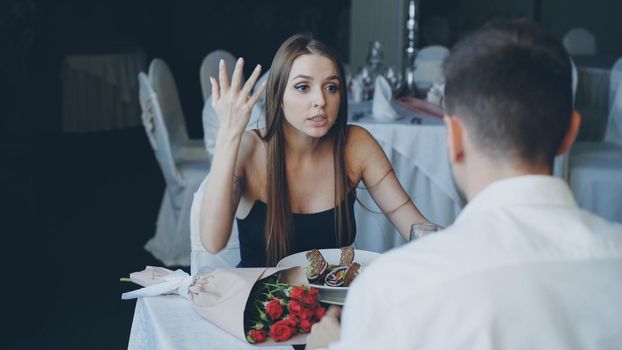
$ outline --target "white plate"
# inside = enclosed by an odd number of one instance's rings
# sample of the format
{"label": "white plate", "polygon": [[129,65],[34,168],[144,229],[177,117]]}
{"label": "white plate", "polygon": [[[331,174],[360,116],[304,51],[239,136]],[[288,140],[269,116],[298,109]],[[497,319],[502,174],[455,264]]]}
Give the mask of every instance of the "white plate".
{"label": "white plate", "polygon": [[[310,286],[317,288],[320,292],[318,297],[319,301],[331,304],[342,305],[345,299],[347,293],[348,287],[335,287],[310,284]],[[306,257],[307,250],[305,251],[290,255],[284,258],[277,263],[277,267],[288,267],[299,266],[303,268],[303,269],[310,264]],[[360,264],[363,270],[380,254],[375,252],[360,250],[355,250],[354,261]],[[319,249],[320,252],[324,258],[329,264],[338,265],[340,261],[341,253],[341,249]]]}

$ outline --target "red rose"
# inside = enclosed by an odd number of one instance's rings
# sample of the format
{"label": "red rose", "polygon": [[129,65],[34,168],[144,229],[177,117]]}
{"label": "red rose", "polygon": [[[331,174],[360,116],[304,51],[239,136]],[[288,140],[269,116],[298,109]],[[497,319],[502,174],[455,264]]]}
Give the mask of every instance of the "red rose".
{"label": "red rose", "polygon": [[314,295],[307,294],[303,299],[302,301],[304,305],[313,306],[316,302],[316,296]]}
{"label": "red rose", "polygon": [[295,315],[291,314],[284,320],[294,331],[296,329],[299,322],[299,320]]}
{"label": "red rose", "polygon": [[316,321],[320,321],[324,315],[326,310],[324,309],[326,308],[319,306],[321,307],[317,307],[314,312],[314,317]]}
{"label": "red rose", "polygon": [[311,287],[310,289],[309,287],[308,295],[317,296],[319,294],[319,290],[315,288]]}
{"label": "red rose", "polygon": [[266,306],[266,312],[271,319],[274,320],[280,318],[283,312],[283,309],[278,300],[274,299],[270,301],[269,301]]}
{"label": "red rose", "polygon": [[255,329],[251,329],[249,333],[249,337],[250,337],[249,341],[254,344],[264,342],[266,338],[266,333],[264,329],[259,330]]}
{"label": "red rose", "polygon": [[309,320],[314,316],[314,312],[313,310],[308,308],[303,308],[298,315],[301,320]]}
{"label": "red rose", "polygon": [[295,286],[291,288],[290,292],[290,296],[291,298],[296,300],[300,300],[304,297],[306,293],[304,287],[300,286]]}
{"label": "red rose", "polygon": [[300,322],[300,333],[306,333],[310,332],[313,322],[309,319],[302,319]]}
{"label": "red rose", "polygon": [[294,315],[297,316],[299,315],[303,308],[303,304],[295,300],[290,300],[288,307],[289,312]]}
{"label": "red rose", "polygon": [[270,327],[270,335],[276,342],[285,341],[292,337],[292,330],[288,324],[285,320],[282,320],[277,322]]}

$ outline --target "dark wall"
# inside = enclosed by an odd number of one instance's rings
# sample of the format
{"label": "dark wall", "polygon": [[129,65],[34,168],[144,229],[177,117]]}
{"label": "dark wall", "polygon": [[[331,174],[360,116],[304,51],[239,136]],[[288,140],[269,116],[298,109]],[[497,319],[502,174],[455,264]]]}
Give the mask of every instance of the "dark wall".
{"label": "dark wall", "polygon": [[420,5],[420,28],[422,32],[422,40],[421,45],[427,45],[425,34],[426,24],[433,18],[441,18],[447,21],[451,28],[450,44],[454,42],[468,32],[479,27],[493,18],[527,18],[537,21],[561,40],[566,32],[575,27],[585,27],[595,35],[599,54],[622,56],[622,43],[619,38],[622,34],[622,23],[619,19],[619,15],[622,11],[622,1],[612,0],[574,1],[563,0],[418,0]]}
{"label": "dark wall", "polygon": [[[277,48],[284,39],[297,32],[310,32],[333,47],[347,60],[349,21],[348,23],[349,0],[290,1],[270,0],[255,1],[249,0],[212,1],[208,0],[110,0],[106,1],[72,0],[47,1],[41,0],[0,0],[1,37],[0,60],[2,95],[9,96],[3,112],[8,111],[0,126],[14,135],[33,132],[58,132],[60,127],[60,75],[63,56],[67,54],[117,52],[139,45],[150,58],[160,57],[169,63],[177,82],[191,137],[201,137],[200,113],[203,104],[199,85],[199,65],[206,54],[215,49],[226,49],[235,55],[245,57],[251,69],[257,62],[268,68]],[[39,96],[36,100],[23,101],[29,96]]]}

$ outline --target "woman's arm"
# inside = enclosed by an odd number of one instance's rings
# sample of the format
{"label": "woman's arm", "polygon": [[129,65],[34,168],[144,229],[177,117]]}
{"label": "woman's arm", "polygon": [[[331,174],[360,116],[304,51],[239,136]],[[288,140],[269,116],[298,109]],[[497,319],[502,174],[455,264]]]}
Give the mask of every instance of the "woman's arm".
{"label": "woman's arm", "polygon": [[252,108],[265,89],[265,84],[261,85],[257,92],[253,96],[249,96],[262,68],[258,65],[242,88],[242,77],[243,61],[240,57],[233,72],[231,84],[228,80],[224,61],[220,60],[219,80],[211,79],[213,93],[212,98],[212,105],[218,116],[220,125],[217,136],[215,149],[208,180],[205,187],[199,221],[201,243],[210,253],[216,253],[225,247],[230,235],[235,213],[241,197],[245,188],[244,164],[252,148],[252,140],[248,137],[242,137],[249,120]]}
{"label": "woman's arm", "polygon": [[361,127],[350,126],[350,142],[352,142],[352,154],[358,167],[364,184],[377,205],[405,239],[409,240],[410,226],[415,223],[428,221],[416,207],[398,180],[388,159],[380,145],[368,131]]}

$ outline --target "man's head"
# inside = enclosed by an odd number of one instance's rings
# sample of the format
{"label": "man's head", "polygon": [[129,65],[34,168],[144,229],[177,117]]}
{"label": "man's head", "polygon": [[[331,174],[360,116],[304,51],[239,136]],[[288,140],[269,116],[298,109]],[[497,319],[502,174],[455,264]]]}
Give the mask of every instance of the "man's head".
{"label": "man's head", "polygon": [[457,182],[465,190],[465,177],[470,176],[468,162],[478,158],[515,174],[526,173],[551,173],[554,157],[567,149],[575,138],[580,116],[572,111],[571,65],[568,55],[559,41],[535,24],[522,20],[489,23],[455,45],[444,64],[446,123],[448,127],[448,145]]}

